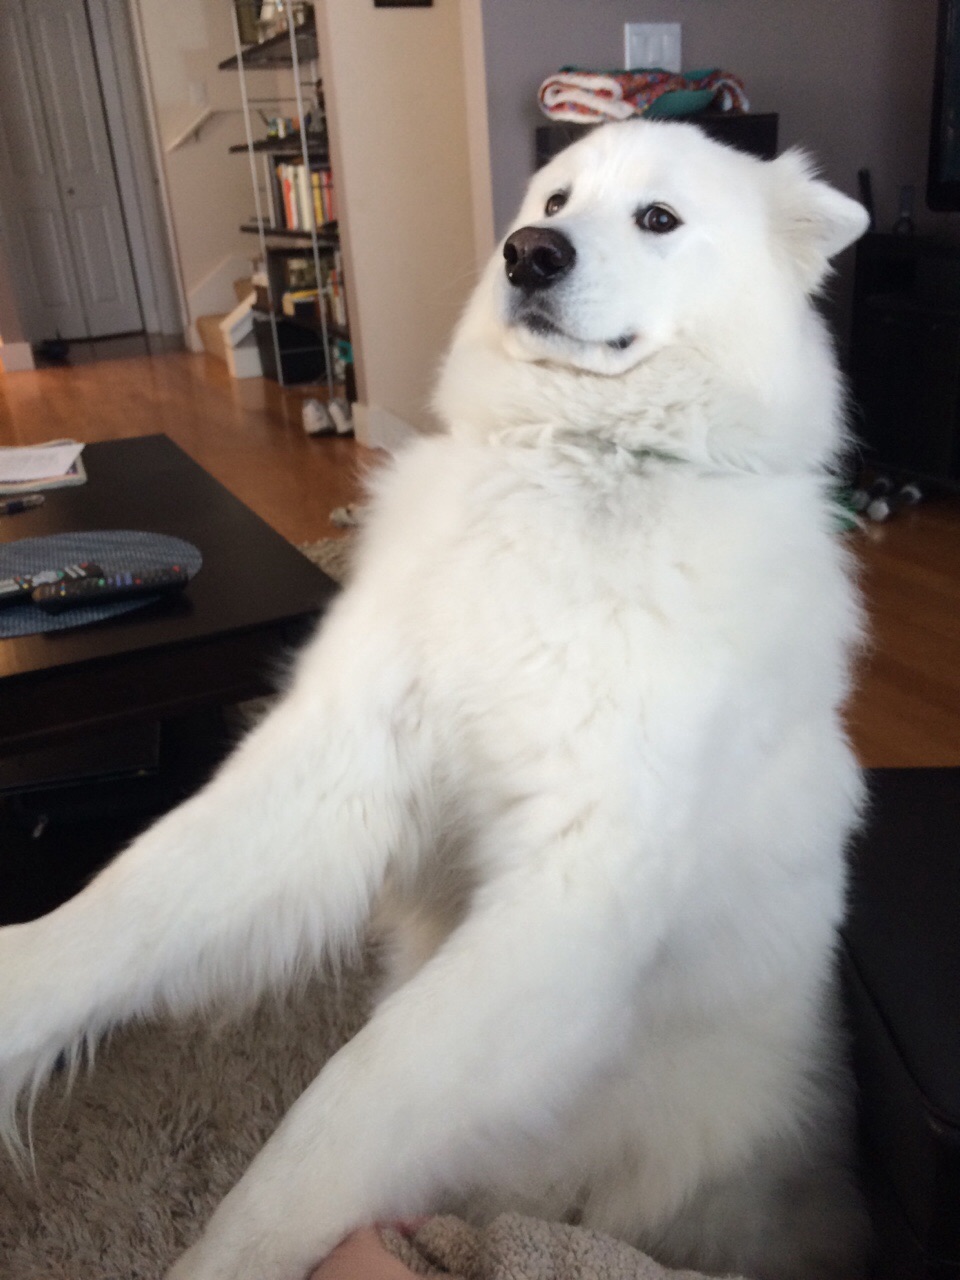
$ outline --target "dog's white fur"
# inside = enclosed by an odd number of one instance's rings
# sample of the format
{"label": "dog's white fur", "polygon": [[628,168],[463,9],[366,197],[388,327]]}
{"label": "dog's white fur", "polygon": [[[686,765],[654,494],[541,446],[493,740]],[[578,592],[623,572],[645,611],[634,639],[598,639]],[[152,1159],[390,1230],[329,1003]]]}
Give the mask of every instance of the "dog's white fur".
{"label": "dog's white fur", "polygon": [[[844,904],[843,845],[857,814],[861,782],[838,718],[860,615],[830,505],[824,471],[842,443],[840,389],[829,343],[810,301],[831,256],[865,229],[861,207],[814,179],[798,155],[764,163],[711,143],[693,127],[636,122],[602,128],[535,175],[517,223],[561,229],[577,250],[573,270],[541,299],[552,326],[531,326],[498,256],[482,279],[443,369],[437,401],[450,433],[418,442],[379,480],[356,577],[300,659],[290,691],[201,793],[155,825],[75,899],[40,921],[0,930],[0,1104],[9,1131],[18,1094],[115,1021],[158,1008],[189,1009],[227,990],[249,994],[356,940],[375,907],[392,934],[392,981],[367,1027],[324,1068],[172,1274],[178,1280],[299,1280],[352,1226],[459,1201],[560,1216],[575,1208],[585,1223],[637,1242],[673,1263],[784,1280],[851,1274],[860,1242],[859,1207],[845,1168],[849,1101],[831,988],[835,932]],[[633,215],[654,201],[670,205],[683,223],[667,235],[640,229]],[[546,199],[561,190],[568,203],[547,217]]]}

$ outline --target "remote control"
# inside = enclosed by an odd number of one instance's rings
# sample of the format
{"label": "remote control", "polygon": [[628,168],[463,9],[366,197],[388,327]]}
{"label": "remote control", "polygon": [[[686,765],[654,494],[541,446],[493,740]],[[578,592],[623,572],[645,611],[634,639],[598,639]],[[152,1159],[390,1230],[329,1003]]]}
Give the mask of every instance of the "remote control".
{"label": "remote control", "polygon": [[168,595],[181,591],[187,584],[190,576],[181,565],[169,565],[162,568],[145,570],[123,570],[99,576],[66,580],[36,587],[31,594],[32,601],[47,612],[57,613],[73,608],[110,603],[146,595]]}
{"label": "remote control", "polygon": [[30,575],[17,575],[0,581],[0,608],[30,599],[33,589],[42,585],[54,584],[64,580],[76,580],[89,577],[99,577],[103,572],[100,566],[93,562],[81,562],[58,569],[46,570]]}

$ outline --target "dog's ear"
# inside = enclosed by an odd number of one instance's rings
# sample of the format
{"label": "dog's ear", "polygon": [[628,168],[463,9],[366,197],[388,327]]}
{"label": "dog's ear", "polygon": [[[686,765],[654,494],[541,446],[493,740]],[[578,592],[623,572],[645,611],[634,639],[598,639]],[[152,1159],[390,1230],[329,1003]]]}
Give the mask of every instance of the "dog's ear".
{"label": "dog's ear", "polygon": [[828,272],[830,259],[860,237],[867,229],[869,218],[863,206],[815,177],[812,162],[803,152],[793,149],[770,163],[771,193],[775,231],[799,275],[804,288],[809,292],[814,292]]}

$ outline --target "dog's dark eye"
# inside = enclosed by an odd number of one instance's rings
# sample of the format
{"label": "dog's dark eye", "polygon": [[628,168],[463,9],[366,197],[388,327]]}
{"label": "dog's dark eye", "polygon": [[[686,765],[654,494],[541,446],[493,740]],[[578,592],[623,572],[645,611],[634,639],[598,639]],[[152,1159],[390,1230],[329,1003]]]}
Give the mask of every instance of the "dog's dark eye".
{"label": "dog's dark eye", "polygon": [[640,229],[658,234],[665,234],[671,232],[681,225],[681,220],[668,206],[661,204],[653,204],[638,211],[634,218]]}
{"label": "dog's dark eye", "polygon": [[569,190],[554,192],[548,199],[545,206],[545,215],[549,217],[554,215],[562,209],[568,201],[569,197]]}

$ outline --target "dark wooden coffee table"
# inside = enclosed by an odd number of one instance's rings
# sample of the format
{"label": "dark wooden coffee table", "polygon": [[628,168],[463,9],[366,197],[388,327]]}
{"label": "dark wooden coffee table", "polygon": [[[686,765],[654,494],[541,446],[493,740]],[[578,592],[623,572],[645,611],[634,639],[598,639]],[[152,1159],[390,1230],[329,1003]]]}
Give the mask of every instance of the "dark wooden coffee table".
{"label": "dark wooden coffee table", "polygon": [[86,485],[48,492],[44,505],[32,512],[0,518],[0,541],[91,529],[135,529],[175,535],[193,543],[202,551],[204,565],[180,599],[76,630],[0,641],[0,756],[143,718],[165,719],[202,706],[231,703],[267,692],[276,676],[278,660],[307,633],[338,588],[332,581],[162,434],[89,445],[82,454],[89,479]]}
{"label": "dark wooden coffee table", "polygon": [[222,708],[272,691],[286,658],[312,629],[338,587],[163,435],[88,445],[83,456],[89,479],[85,486],[49,492],[41,509],[0,519],[0,541],[91,529],[134,529],[174,535],[194,543],[203,554],[203,566],[181,597],[86,627],[20,639],[0,639],[0,924],[40,915],[71,895],[142,826],[200,785],[235,739],[237,729]]}

